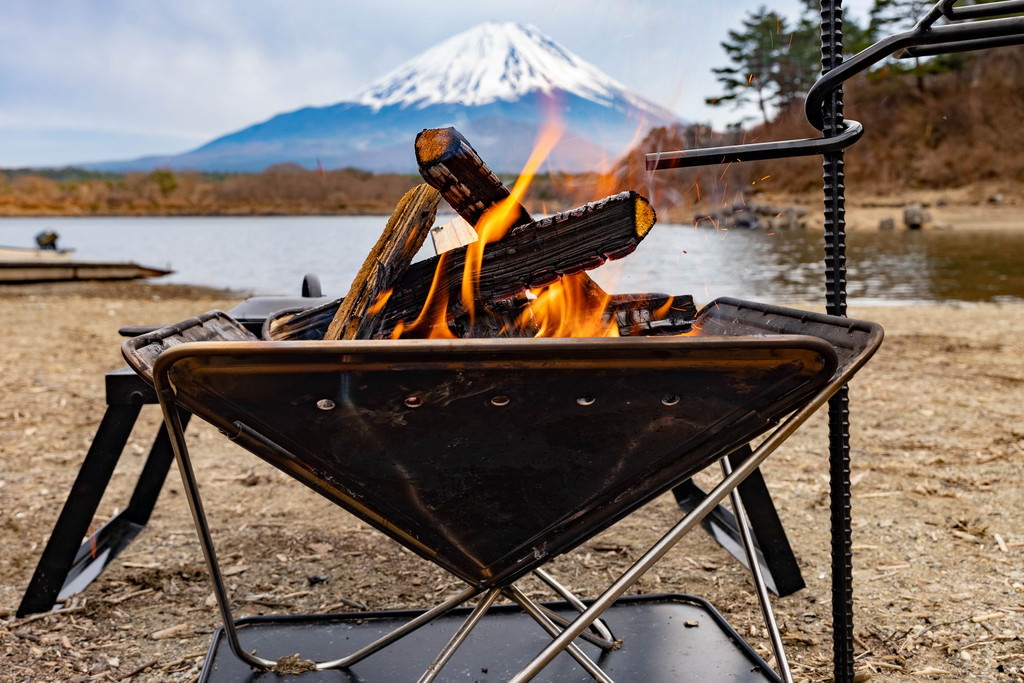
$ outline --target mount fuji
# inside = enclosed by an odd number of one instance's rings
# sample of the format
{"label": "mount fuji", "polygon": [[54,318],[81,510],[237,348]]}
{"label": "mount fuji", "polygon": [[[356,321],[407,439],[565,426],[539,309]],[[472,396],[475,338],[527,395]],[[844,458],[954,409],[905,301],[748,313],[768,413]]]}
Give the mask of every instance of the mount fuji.
{"label": "mount fuji", "polygon": [[603,170],[649,127],[680,122],[674,114],[637,95],[532,26],[516,23],[484,23],[450,38],[401,65],[367,87],[352,100],[324,107],[308,107],[289,112],[215,139],[184,154],[89,164],[90,168],[119,171],[161,168],[257,172],[273,164],[291,162],[309,168],[358,168],[375,172],[416,172],[413,145],[415,135],[423,128],[457,126],[495,172],[519,172],[529,155],[541,126],[554,114],[564,125],[564,133],[549,158],[548,170],[575,172]]}

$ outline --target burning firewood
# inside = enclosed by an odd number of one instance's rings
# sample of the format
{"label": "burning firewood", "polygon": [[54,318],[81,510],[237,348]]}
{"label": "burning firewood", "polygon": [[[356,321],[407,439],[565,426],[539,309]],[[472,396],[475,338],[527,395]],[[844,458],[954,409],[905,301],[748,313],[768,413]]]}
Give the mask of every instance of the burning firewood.
{"label": "burning firewood", "polygon": [[[415,150],[419,172],[426,182],[439,191],[447,203],[471,226],[476,226],[486,211],[500,202],[508,200],[511,194],[509,190],[484,162],[464,136],[452,127],[422,130],[416,137]],[[510,229],[531,224],[533,220],[526,208],[518,203],[510,213]],[[592,296],[599,297],[607,296],[599,286],[585,274],[580,277]]]}
{"label": "burning firewood", "polygon": [[346,296],[340,304],[323,338],[328,339],[356,339],[364,336],[364,332],[374,327],[377,316],[383,307],[384,299],[405,273],[412,259],[420,248],[433,224],[441,194],[427,185],[421,184],[406,193],[400,200],[380,237],[368,255],[353,281]]}
{"label": "burning firewood", "polygon": [[[419,172],[426,182],[437,190],[454,211],[471,225],[476,226],[483,214],[494,205],[510,196],[509,190],[487,166],[465,138],[454,128],[425,129],[416,136],[415,149]],[[513,214],[511,228],[529,223],[533,220],[526,209],[519,205]]]}
{"label": "burning firewood", "polygon": [[[501,240],[486,246],[473,283],[474,300],[484,302],[495,302],[553,282],[564,275],[577,273],[597,267],[607,260],[620,258],[632,252],[655,223],[655,213],[647,200],[634,192],[625,192],[550,217],[515,227]],[[380,318],[381,327],[370,332],[374,336],[385,334],[401,322],[416,319],[432,289],[453,304],[460,294],[469,245],[412,265],[390,298]]]}
{"label": "burning firewood", "polygon": [[[622,334],[656,334],[682,331],[695,312],[691,298],[648,294],[608,296],[584,271],[631,253],[654,225],[657,216],[647,200],[634,192],[626,192],[536,221],[520,203],[509,205],[512,195],[455,128],[424,130],[416,139],[416,153],[422,176],[437,191],[421,186],[404,197],[352,285],[347,298],[294,314],[283,314],[268,320],[265,334],[272,339],[386,338],[400,334],[406,336],[529,336],[548,333],[527,293],[557,283],[587,310],[596,314],[598,336],[608,329]],[[496,237],[461,246],[416,264],[407,265],[430,229],[439,197],[445,198],[462,218],[489,233],[483,224],[500,222]],[[504,212],[503,221],[493,221],[492,208]]]}

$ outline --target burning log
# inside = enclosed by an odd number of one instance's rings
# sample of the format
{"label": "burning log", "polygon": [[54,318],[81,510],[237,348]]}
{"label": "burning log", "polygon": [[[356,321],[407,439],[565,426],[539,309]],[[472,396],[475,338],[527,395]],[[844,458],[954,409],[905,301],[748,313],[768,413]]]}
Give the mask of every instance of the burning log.
{"label": "burning log", "polygon": [[[501,240],[484,249],[474,288],[476,302],[495,302],[553,282],[564,275],[582,272],[630,254],[655,223],[655,213],[647,200],[634,192],[626,192],[514,228]],[[400,323],[417,317],[433,286],[435,291],[446,297],[461,290],[469,245],[412,265],[390,298],[380,318],[381,327],[370,331],[371,336],[385,336]]]}
{"label": "burning log", "polygon": [[[475,227],[486,211],[498,203],[509,199],[511,192],[483,161],[465,137],[452,127],[435,129],[425,129],[417,135],[415,143],[416,158],[420,173],[426,182],[439,191],[445,200],[466,222]],[[526,208],[517,203],[509,212],[509,229],[532,224],[533,220]],[[602,289],[587,275],[582,275],[586,286],[594,296],[606,296]]]}
{"label": "burning log", "polygon": [[441,195],[431,187],[421,184],[406,193],[400,200],[380,237],[368,255],[353,281],[346,296],[341,302],[323,338],[328,339],[354,339],[364,337],[364,332],[374,327],[387,296],[405,273],[412,259],[419,250],[432,226]]}
{"label": "burning log", "polygon": [[[420,174],[428,184],[435,188],[456,213],[471,225],[476,226],[483,214],[494,205],[510,196],[510,191],[483,161],[465,138],[454,128],[425,129],[416,136],[415,151]],[[510,227],[528,224],[533,220],[525,208],[519,205],[514,212]]]}
{"label": "burning log", "polygon": [[[486,244],[482,240],[450,249],[433,258],[408,266],[409,261],[429,231],[439,197],[443,197],[465,221],[475,224],[495,220],[487,211],[513,196],[455,128],[423,130],[417,137],[415,148],[422,177],[436,190],[428,201],[425,185],[405,196],[359,273],[345,299],[296,313],[284,312],[267,320],[264,335],[274,340],[380,338],[395,336],[521,336],[579,334],[599,336],[617,331],[621,335],[678,333],[686,330],[696,311],[691,298],[649,294],[608,296],[584,271],[631,253],[655,223],[655,213],[647,200],[634,192],[626,192],[536,221],[519,202],[506,207],[509,216],[496,229],[504,235]],[[553,296],[569,303],[570,317],[545,312]],[[578,326],[574,317],[583,310],[587,320]],[[568,322],[577,332],[565,329]]]}
{"label": "burning log", "polygon": [[[675,334],[689,331],[691,322],[697,317],[697,310],[691,295],[668,296],[663,294],[612,294],[606,306],[605,317],[610,320],[614,318],[620,336]],[[264,338],[280,341],[320,340],[339,307],[340,299],[298,313],[280,312],[269,318]],[[530,336],[531,330],[515,324],[524,307],[520,301],[507,300],[488,307],[486,316],[480,316],[471,327],[461,319],[454,322],[452,326],[458,337]]]}

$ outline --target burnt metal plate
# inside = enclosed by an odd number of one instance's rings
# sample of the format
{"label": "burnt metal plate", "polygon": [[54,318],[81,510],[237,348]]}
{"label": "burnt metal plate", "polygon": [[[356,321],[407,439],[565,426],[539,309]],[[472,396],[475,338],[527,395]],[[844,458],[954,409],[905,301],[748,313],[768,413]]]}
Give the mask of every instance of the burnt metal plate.
{"label": "burnt metal plate", "polygon": [[[707,682],[750,683],[778,682],[778,678],[711,605],[701,599],[681,594],[621,598],[602,616],[624,647],[605,654],[593,645],[579,640],[579,644],[614,680],[657,683]],[[346,670],[316,671],[292,675],[254,671],[232,655],[220,628],[215,632],[199,683],[269,683],[273,682],[388,683],[416,680],[469,612],[464,607],[434,621]],[[259,617],[238,620],[242,646],[273,658],[297,652],[312,659],[333,659],[368,643],[420,613],[410,611],[313,616]],[[491,609],[439,676],[438,681],[507,681],[551,640],[532,619],[514,606],[500,605]],[[555,683],[581,683],[592,680],[568,654],[561,653],[544,670],[537,680]],[[562,603],[548,605],[570,619],[575,613]]]}
{"label": "burnt metal plate", "polygon": [[219,427],[234,440],[425,557],[475,585],[495,585],[507,582],[583,541],[768,428],[826,383],[836,369],[836,355],[829,343],[811,336],[772,335],[751,337],[328,342],[227,342],[178,345],[160,354],[154,374],[167,373],[181,406]]}

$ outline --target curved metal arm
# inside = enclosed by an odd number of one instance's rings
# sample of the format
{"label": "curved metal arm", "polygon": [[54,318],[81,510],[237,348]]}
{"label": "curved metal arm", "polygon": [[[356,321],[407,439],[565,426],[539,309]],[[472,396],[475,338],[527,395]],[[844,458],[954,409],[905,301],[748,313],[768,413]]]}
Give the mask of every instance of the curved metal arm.
{"label": "curved metal arm", "polygon": [[[956,0],[939,0],[913,29],[886,37],[843,62],[820,77],[809,90],[805,102],[805,115],[810,124],[819,130],[824,130],[823,106],[829,93],[853,76],[892,55],[903,57],[926,56],[1012,45],[1024,44],[1024,17],[989,18],[1024,11],[1024,0],[1006,0],[964,7],[953,7]],[[815,155],[841,150],[855,143],[863,133],[863,126],[856,121],[846,120],[844,129],[839,135],[820,138],[810,138],[674,151],[649,153],[645,157],[647,170],[658,170],[716,164]],[[967,22],[933,27],[934,22],[943,16],[950,20]]]}
{"label": "curved metal arm", "polygon": [[[805,114],[809,123],[820,131],[824,129],[822,108],[828,93],[850,78],[889,56],[905,50],[909,56],[978,49],[1024,43],[1024,17],[1010,17],[934,27],[923,21],[914,29],[887,37],[853,56],[835,68],[822,75],[809,90],[805,103]],[[1013,6],[1018,11],[1024,11],[1024,3],[1020,0],[1011,0],[999,4],[1003,6],[1001,12],[1010,11],[1006,6]],[[914,52],[914,47],[929,51]],[[946,3],[942,2],[935,7],[940,7]]]}
{"label": "curved metal arm", "polygon": [[995,2],[987,2],[982,4],[953,7],[954,1],[943,4],[942,13],[951,21],[968,20],[1014,14],[1024,11],[1024,3],[1020,0],[1004,0]]}
{"label": "curved metal arm", "polygon": [[844,123],[845,127],[839,135],[819,138],[809,138],[675,151],[647,153],[646,158],[646,170],[656,170],[749,161],[816,155],[844,149],[859,140],[864,131],[862,124],[856,121],[847,119]]}

